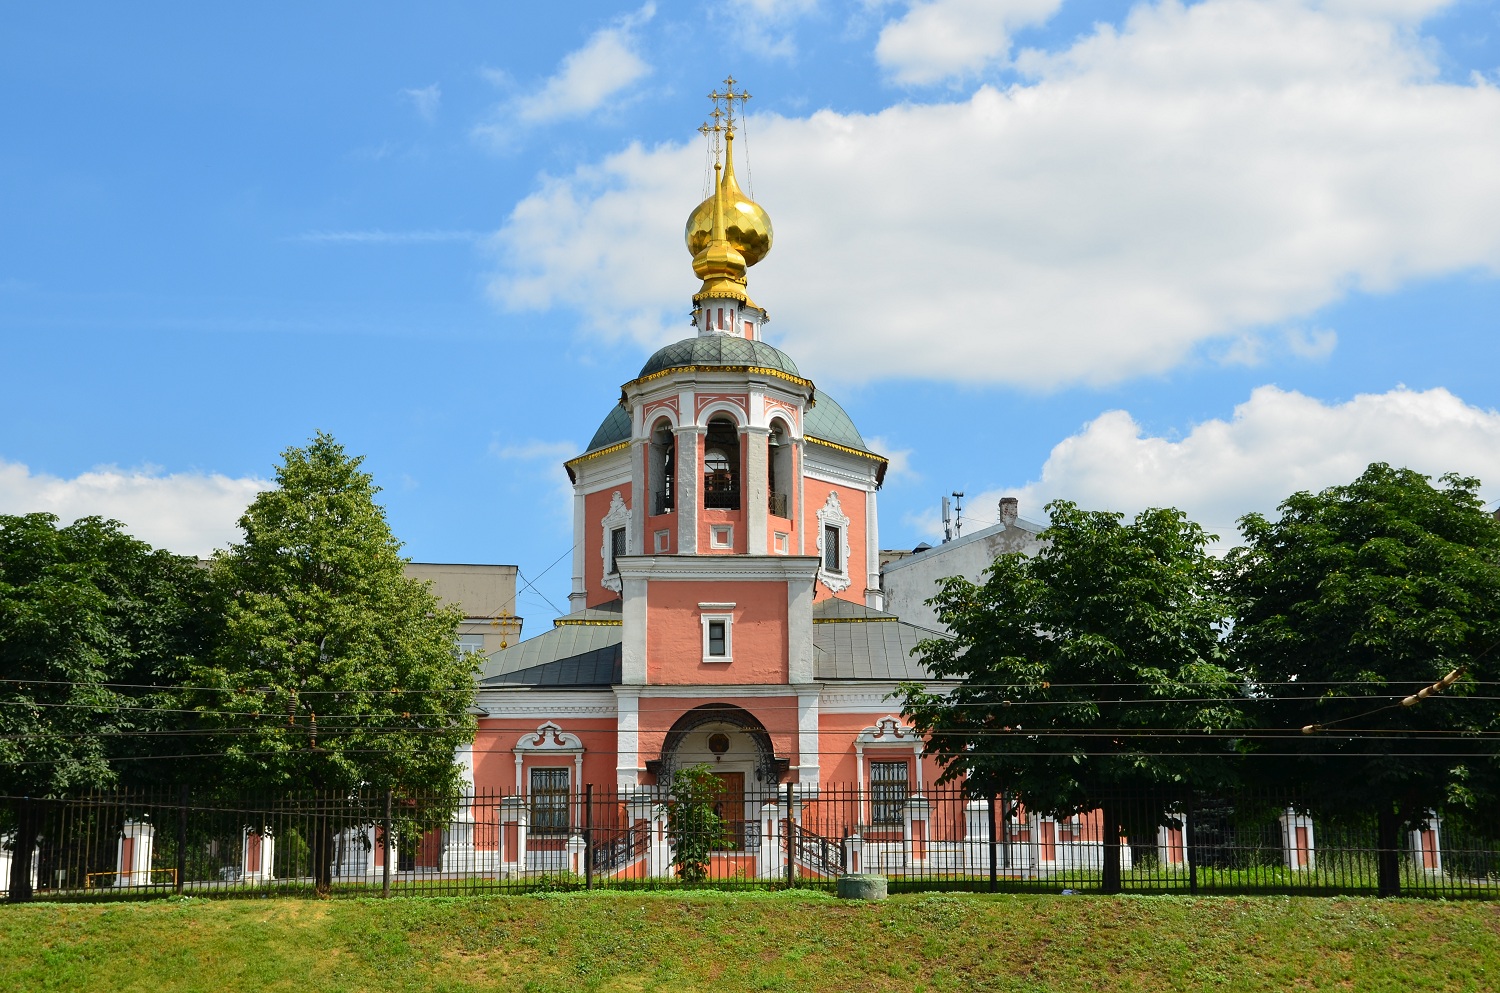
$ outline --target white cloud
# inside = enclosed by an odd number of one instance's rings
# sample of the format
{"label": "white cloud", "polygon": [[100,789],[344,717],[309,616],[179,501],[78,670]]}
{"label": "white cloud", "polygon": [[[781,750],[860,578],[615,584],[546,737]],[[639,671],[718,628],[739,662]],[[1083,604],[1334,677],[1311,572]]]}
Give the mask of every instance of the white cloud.
{"label": "white cloud", "polygon": [[739,44],[763,57],[788,59],[795,56],[796,48],[793,29],[796,22],[812,13],[817,7],[817,0],[733,0],[725,9],[730,15]]}
{"label": "white cloud", "polygon": [[[1103,27],[1059,54],[1021,53],[1031,82],[1001,91],[986,86],[959,103],[903,104],[869,115],[818,112],[807,118],[757,117],[751,136],[756,193],[776,222],[777,247],[751,275],[751,292],[775,317],[769,331],[815,376],[902,377],[998,382],[1045,390],[1072,382],[1105,383],[1168,370],[1213,343],[1304,325],[1310,314],[1356,290],[1380,292],[1451,272],[1500,270],[1500,92],[1484,81],[1445,84],[1428,62],[1428,41],[1400,22],[1288,0],[1206,0],[1191,6],[1165,1],[1137,7],[1122,30]],[[587,333],[628,336],[649,347],[689,333],[683,319],[694,282],[680,228],[703,183],[703,150],[695,143],[647,148],[633,147],[545,183],[518,205],[494,241],[502,264],[489,289],[502,306],[515,309],[589,306]],[[596,325],[598,298],[619,308],[606,325]]]}
{"label": "white cloud", "polygon": [[638,55],[634,31],[655,15],[655,3],[648,3],[638,10],[617,20],[610,26],[594,33],[583,46],[563,58],[557,72],[537,91],[520,98],[515,105],[516,116],[523,122],[536,124],[587,114],[600,106],[613,95],[651,72],[651,67]]}
{"label": "white cloud", "polygon": [[992,64],[1004,64],[1009,58],[1012,34],[1019,28],[1045,23],[1060,8],[1062,0],[913,0],[902,17],[883,26],[875,51],[877,62],[899,83],[916,86],[972,75]]}
{"label": "white cloud", "polygon": [[441,102],[441,89],[439,84],[434,83],[425,87],[405,89],[401,90],[401,96],[411,104],[417,112],[425,121],[432,122],[436,118]]}
{"label": "white cloud", "polygon": [[889,461],[885,478],[887,485],[900,482],[914,482],[922,479],[921,474],[912,468],[912,459],[913,449],[895,447],[894,443],[883,437],[871,437],[866,439],[866,445],[872,451],[885,457]]}
{"label": "white cloud", "polygon": [[17,514],[49,512],[67,524],[83,516],[97,516],[121,521],[128,533],[152,545],[183,554],[205,556],[242,538],[236,523],[257,493],[274,487],[273,481],[193,472],[166,474],[153,467],[126,469],[106,465],[70,478],[34,473],[26,465],[0,460],[0,513]]}
{"label": "white cloud", "polygon": [[[1089,509],[1109,509],[1133,514],[1147,507],[1176,506],[1231,545],[1237,538],[1236,520],[1252,510],[1270,514],[1281,501],[1296,491],[1321,489],[1354,480],[1372,461],[1407,467],[1435,477],[1449,471],[1481,478],[1487,497],[1500,495],[1500,411],[1475,408],[1443,388],[1415,391],[1400,387],[1381,394],[1362,394],[1344,402],[1329,403],[1270,385],[1256,389],[1228,420],[1214,419],[1194,426],[1184,437],[1147,436],[1128,411],[1105,412],[1053,448],[1038,478],[1021,486],[973,495],[969,505],[976,518],[993,519],[1000,496],[1019,496],[1022,517],[1041,521],[1045,502],[1062,497]],[[918,521],[928,535],[941,533],[935,519]]]}

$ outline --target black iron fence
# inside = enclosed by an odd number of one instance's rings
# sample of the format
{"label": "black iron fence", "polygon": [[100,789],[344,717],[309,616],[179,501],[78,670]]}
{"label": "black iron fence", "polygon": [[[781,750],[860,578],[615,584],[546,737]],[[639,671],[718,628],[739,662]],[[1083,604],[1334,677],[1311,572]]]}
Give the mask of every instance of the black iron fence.
{"label": "black iron fence", "polygon": [[[892,891],[949,889],[1021,891],[1347,894],[1376,893],[1381,855],[1374,818],[1335,822],[1311,815],[1297,798],[1283,795],[1120,797],[1101,801],[1124,828],[1110,838],[1100,808],[1065,817],[1043,816],[1002,797],[996,805],[952,787],[899,796],[855,786],[782,786],[714,800],[712,817],[672,817],[675,801],[652,789],[590,788],[566,795],[565,817],[556,797],[476,793],[456,798],[378,792],[227,798],[194,795],[182,790],[96,793],[50,801],[0,796],[0,886],[17,899],[84,900],[146,898],[165,895],[370,894],[446,894],[602,887],[662,888],[684,885],[681,862],[695,860],[707,886],[830,887],[842,873],[884,874]],[[1500,838],[1458,816],[1438,812],[1403,826],[1395,853],[1401,891],[1409,896],[1500,897]],[[679,836],[683,822],[698,825],[694,837]]]}

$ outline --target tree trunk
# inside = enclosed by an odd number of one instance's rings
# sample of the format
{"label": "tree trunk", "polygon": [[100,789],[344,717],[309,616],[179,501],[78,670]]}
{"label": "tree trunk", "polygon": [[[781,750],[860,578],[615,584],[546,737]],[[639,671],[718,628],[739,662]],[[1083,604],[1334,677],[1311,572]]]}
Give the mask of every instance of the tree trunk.
{"label": "tree trunk", "polygon": [[12,844],[12,858],[9,877],[7,902],[14,903],[29,902],[33,896],[31,873],[35,857],[38,825],[33,802],[28,798],[21,798],[16,805],[16,832]]}
{"label": "tree trunk", "polygon": [[331,895],[332,865],[334,850],[334,830],[329,818],[321,818],[313,826],[311,850],[313,876],[316,895],[320,898],[326,898]]}
{"label": "tree trunk", "polygon": [[1378,894],[1381,898],[1400,896],[1399,838],[1401,819],[1397,811],[1388,805],[1382,805],[1377,816],[1377,848]]}
{"label": "tree trunk", "polygon": [[1121,892],[1120,826],[1121,820],[1118,800],[1107,800],[1101,805],[1103,845],[1102,854],[1102,891],[1106,894],[1117,894]]}

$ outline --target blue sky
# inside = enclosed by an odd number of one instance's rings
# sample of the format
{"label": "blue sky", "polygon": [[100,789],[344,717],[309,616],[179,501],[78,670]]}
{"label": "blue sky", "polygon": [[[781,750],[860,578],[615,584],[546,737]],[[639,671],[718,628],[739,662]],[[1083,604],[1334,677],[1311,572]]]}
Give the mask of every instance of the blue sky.
{"label": "blue sky", "polygon": [[751,0],[653,4],[323,4],[231,11],[189,3],[8,5],[0,22],[0,512],[105,513],[153,543],[201,554],[235,539],[234,519],[285,449],[324,429],[367,459],[406,551],[420,560],[517,563],[536,583],[517,610],[542,622],[565,602],[570,541],[562,458],[579,450],[650,351],[684,335],[693,280],[680,226],[703,191],[705,94],[730,72],[751,90],[748,177],[777,227],[776,249],[751,274],[751,291],[773,316],[768,332],[894,462],[881,498],[883,545],[903,548],[934,537],[939,497],[961,489],[976,527],[1011,493],[1031,518],[1054,496],[1121,510],[1176,504],[1232,541],[1234,520],[1300,489],[1347,481],[1372,459],[1481,476],[1500,501],[1500,347],[1500,4],[1478,0],[1203,0],[1193,3],[1086,0]]}

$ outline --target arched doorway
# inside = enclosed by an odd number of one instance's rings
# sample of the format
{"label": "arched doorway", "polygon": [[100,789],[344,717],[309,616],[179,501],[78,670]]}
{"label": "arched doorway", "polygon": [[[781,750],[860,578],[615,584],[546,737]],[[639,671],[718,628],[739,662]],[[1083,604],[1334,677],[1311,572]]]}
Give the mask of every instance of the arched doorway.
{"label": "arched doorway", "polygon": [[745,709],[731,704],[715,703],[692,708],[677,719],[665,737],[659,759],[646,761],[647,772],[655,775],[658,791],[664,794],[670,789],[675,772],[679,769],[701,764],[712,768],[722,787],[714,809],[726,826],[728,847],[740,851],[758,850],[760,808],[766,802],[776,802],[778,786],[789,770],[789,759],[776,757],[773,743],[762,723]]}

